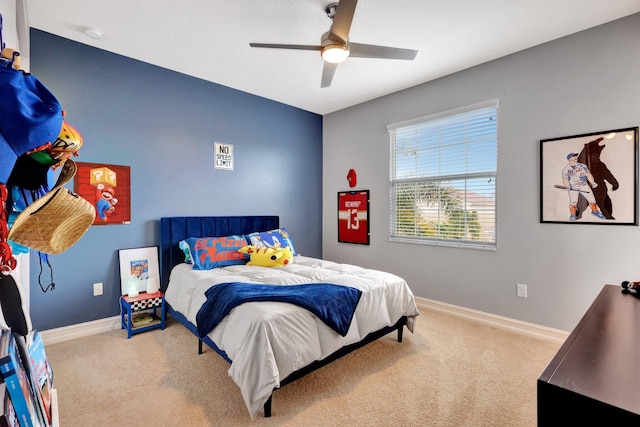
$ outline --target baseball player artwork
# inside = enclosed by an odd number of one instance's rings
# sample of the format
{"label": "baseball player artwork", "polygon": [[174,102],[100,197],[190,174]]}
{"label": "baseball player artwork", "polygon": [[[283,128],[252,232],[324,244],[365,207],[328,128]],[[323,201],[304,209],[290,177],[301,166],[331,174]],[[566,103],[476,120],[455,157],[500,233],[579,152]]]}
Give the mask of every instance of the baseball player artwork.
{"label": "baseball player artwork", "polygon": [[541,140],[541,222],[583,223],[600,224],[638,225],[637,200],[638,160],[638,127],[559,138]]}

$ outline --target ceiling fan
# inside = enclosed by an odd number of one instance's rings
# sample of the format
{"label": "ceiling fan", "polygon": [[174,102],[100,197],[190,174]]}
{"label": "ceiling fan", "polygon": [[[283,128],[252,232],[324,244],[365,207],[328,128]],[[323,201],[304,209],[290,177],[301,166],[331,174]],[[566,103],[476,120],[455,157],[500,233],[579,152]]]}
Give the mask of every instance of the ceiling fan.
{"label": "ceiling fan", "polygon": [[325,11],[328,17],[333,21],[329,31],[322,35],[320,45],[303,45],[259,43],[250,43],[250,47],[303,50],[313,50],[320,51],[324,60],[324,64],[321,83],[322,88],[330,86],[338,65],[349,57],[413,60],[417,54],[417,50],[406,49],[375,45],[355,43],[349,42],[348,36],[358,0],[342,0],[338,3],[332,3],[326,6]]}

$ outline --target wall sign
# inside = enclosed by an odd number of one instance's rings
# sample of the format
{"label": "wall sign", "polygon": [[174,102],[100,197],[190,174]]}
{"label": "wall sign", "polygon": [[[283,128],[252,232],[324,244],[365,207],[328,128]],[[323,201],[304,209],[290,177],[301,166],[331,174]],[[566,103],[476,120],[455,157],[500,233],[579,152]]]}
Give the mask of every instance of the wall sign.
{"label": "wall sign", "polygon": [[369,223],[369,190],[358,191],[338,192],[338,242],[369,245],[370,240]]}
{"label": "wall sign", "polygon": [[215,142],[214,145],[214,168],[219,169],[234,170],[233,153],[233,144],[226,144]]}

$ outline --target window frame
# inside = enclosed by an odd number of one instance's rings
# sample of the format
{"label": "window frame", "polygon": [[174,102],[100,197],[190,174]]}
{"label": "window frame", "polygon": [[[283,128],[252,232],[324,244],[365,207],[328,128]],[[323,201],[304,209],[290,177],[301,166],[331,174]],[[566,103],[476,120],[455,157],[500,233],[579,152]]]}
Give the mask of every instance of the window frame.
{"label": "window frame", "polygon": [[[497,198],[499,110],[499,99],[490,100],[398,123],[388,125],[390,157],[389,186],[389,235],[390,241],[396,242],[489,250],[497,251]],[[495,156],[488,160],[494,161],[494,169],[485,171],[448,174],[439,173],[435,175],[410,178],[395,178],[397,159],[396,142],[397,130],[415,127],[416,133],[420,125],[445,121],[446,118],[493,107],[495,115]],[[404,184],[415,184],[427,182],[450,182],[454,180],[468,182],[469,179],[493,179],[493,210],[486,211],[489,217],[493,216],[493,240],[483,240],[457,239],[441,237],[418,236],[415,232],[411,235],[401,235],[397,232],[398,224],[397,216],[399,209],[397,197],[397,186]],[[462,190],[464,194],[463,202],[468,200],[469,193],[475,193],[467,188]],[[475,159],[480,157],[472,157],[464,155],[465,162],[471,158]],[[464,141],[465,148],[471,146],[470,142]],[[414,217],[413,225],[417,228],[417,222]],[[469,231],[466,226],[469,224],[465,222],[465,232]],[[463,209],[465,217],[468,209]],[[425,148],[421,144],[418,148]],[[438,144],[442,143],[438,139]]]}

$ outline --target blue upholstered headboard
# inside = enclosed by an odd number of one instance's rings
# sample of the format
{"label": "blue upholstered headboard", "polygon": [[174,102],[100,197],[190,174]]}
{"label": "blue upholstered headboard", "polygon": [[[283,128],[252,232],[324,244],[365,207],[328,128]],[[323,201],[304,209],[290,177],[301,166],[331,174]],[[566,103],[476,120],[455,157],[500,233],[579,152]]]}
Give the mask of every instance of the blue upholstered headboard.
{"label": "blue upholstered headboard", "polygon": [[160,270],[161,288],[164,292],[167,287],[171,270],[175,265],[184,262],[184,255],[177,245],[179,241],[192,237],[218,237],[222,236],[246,234],[258,231],[264,231],[279,228],[279,216],[222,216],[218,217],[161,217]]}

